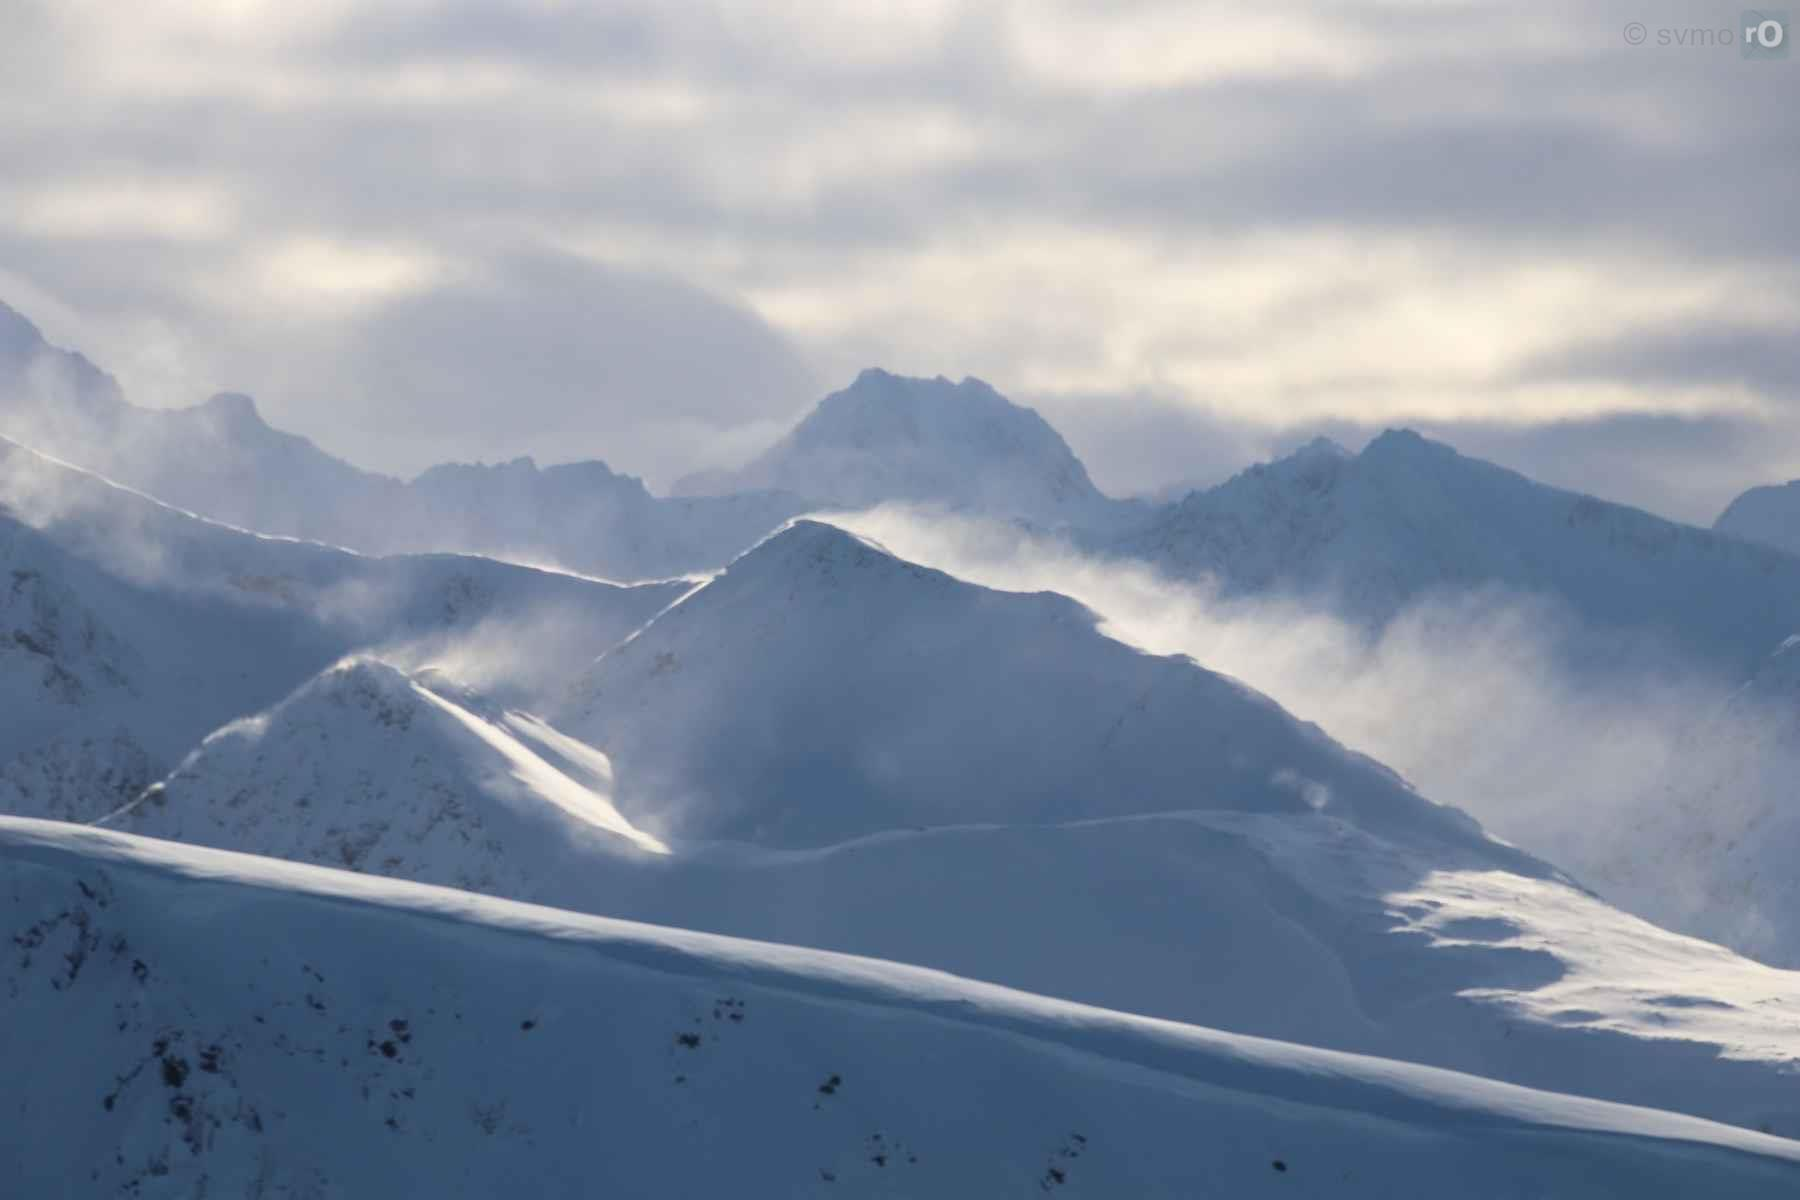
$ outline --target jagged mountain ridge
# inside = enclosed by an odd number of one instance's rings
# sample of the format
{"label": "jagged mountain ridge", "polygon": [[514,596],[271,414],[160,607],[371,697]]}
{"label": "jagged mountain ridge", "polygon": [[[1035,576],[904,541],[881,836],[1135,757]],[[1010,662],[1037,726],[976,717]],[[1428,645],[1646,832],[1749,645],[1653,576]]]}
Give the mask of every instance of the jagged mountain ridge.
{"label": "jagged mountain ridge", "polygon": [[767,494],[717,499],[662,500],[651,495],[641,481],[594,461],[540,469],[527,458],[490,466],[447,464],[408,482],[353,467],[303,438],[269,427],[249,396],[226,392],[186,409],[148,410],[129,404],[115,381],[79,354],[50,346],[24,316],[0,304],[0,434],[89,469],[187,510],[258,532],[306,538],[377,554],[452,551],[548,562],[620,579],[653,579],[714,567],[807,506],[799,497]]}

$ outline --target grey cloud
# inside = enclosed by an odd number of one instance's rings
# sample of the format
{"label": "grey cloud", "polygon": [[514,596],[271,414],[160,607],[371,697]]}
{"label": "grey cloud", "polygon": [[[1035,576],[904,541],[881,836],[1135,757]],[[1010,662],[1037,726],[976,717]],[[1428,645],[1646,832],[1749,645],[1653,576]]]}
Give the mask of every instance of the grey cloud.
{"label": "grey cloud", "polygon": [[[301,101],[277,102],[220,87],[110,101],[91,91],[83,19],[56,5],[27,4],[0,52],[0,147],[13,185],[88,179],[96,170],[203,179],[230,191],[236,220],[217,243],[172,244],[143,237],[40,238],[0,224],[0,263],[116,331],[162,327],[182,349],[194,397],[223,386],[258,390],[268,413],[338,449],[395,445],[410,427],[430,446],[462,458],[566,446],[656,478],[705,464],[693,448],[773,426],[839,380],[818,372],[872,343],[867,329],[797,351],[732,298],[731,288],[781,284],[787,271],[877,279],[887,258],[1031,221],[1148,236],[1312,231],[1409,236],[1426,230],[1551,265],[1605,238],[1709,266],[1800,261],[1789,198],[1800,193],[1800,121],[1792,114],[1793,63],[1744,64],[1734,54],[1624,46],[1623,23],[1709,25],[1718,15],[1672,4],[1604,3],[1552,14],[1462,6],[1276,6],[1393,54],[1370,69],[1334,77],[1299,69],[1102,95],[1028,72],[998,6],[966,5],[910,53],[862,59],[785,45],[780,23],[743,6],[456,3],[358,7],[281,47],[278,64],[323,84]],[[197,282],[226,276],[240,253],[282,236],[312,234],[411,245],[495,279],[442,287],[377,309],[360,330],[248,318]],[[1259,431],[1207,415],[1213,397],[1107,398],[1036,397],[1115,492],[1216,475],[1306,430]],[[1699,379],[1720,353],[1766,398],[1792,397],[1793,356],[1779,336],[1700,331],[1685,340],[1640,335],[1528,365],[1521,377],[1655,383]],[[857,116],[905,122],[917,112],[942,115],[974,150],[871,171],[854,151],[820,152],[812,185],[788,196],[764,177],[784,152],[802,155]],[[552,264],[540,248],[592,223],[694,249],[723,246],[736,274],[708,295],[658,273]],[[1031,342],[1039,327],[998,311],[985,320],[991,362],[947,362],[900,327],[878,333],[908,369],[1007,378],[1061,351]],[[411,69],[511,63],[552,102],[456,91],[409,103],[381,102],[357,86]],[[646,121],[625,108],[554,102],[557,87],[598,91],[648,82],[694,88],[710,107],[699,120]],[[1714,486],[1680,481],[1673,448],[1665,468],[1618,470],[1621,487],[1690,512]],[[1494,445],[1548,464],[1604,448],[1563,422],[1527,439],[1482,433]],[[1775,463],[1756,437],[1708,441],[1694,437],[1746,476]],[[126,361],[136,337],[114,332],[115,365],[136,394],[146,373]],[[1623,417],[1609,427],[1623,447],[1640,445],[1648,427]],[[1087,9],[1123,21],[1154,5],[1105,3]],[[1230,10],[1198,7],[1192,20],[1229,28]],[[1267,336],[1309,314],[1276,313]]]}
{"label": "grey cloud", "polygon": [[1528,378],[1600,378],[1636,382],[1671,382],[1702,384],[1737,384],[1788,405],[1800,405],[1800,339],[1792,332],[1760,328],[1700,326],[1656,329],[1597,344],[1588,344],[1528,366],[1523,373]]}
{"label": "grey cloud", "polygon": [[676,280],[547,256],[515,255],[482,265],[477,277],[406,295],[348,322],[319,329],[285,357],[280,376],[267,381],[308,425],[352,425],[397,445],[414,433],[443,450],[447,431],[459,457],[495,458],[532,450],[553,461],[595,456],[656,482],[673,477],[697,451],[693,441],[793,416],[820,393],[819,382],[785,339],[744,309]]}

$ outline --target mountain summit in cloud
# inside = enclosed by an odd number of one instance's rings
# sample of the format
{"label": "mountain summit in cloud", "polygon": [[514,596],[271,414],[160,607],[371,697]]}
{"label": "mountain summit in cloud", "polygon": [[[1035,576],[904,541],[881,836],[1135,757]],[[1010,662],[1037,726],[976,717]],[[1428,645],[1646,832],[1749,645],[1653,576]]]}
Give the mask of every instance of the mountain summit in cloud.
{"label": "mountain summit in cloud", "polygon": [[849,387],[828,396],[785,437],[740,470],[691,477],[677,485],[678,490],[711,494],[758,489],[780,489],[833,507],[860,508],[891,501],[925,503],[1054,525],[1090,523],[1105,517],[1112,503],[1092,483],[1083,465],[1057,431],[1034,410],[1014,404],[982,380],[904,377],[868,368]]}

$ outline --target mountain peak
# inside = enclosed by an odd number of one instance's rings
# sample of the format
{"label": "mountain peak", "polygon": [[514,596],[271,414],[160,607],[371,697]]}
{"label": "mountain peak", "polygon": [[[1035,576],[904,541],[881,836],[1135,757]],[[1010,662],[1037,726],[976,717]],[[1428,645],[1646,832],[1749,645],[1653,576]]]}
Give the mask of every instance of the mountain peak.
{"label": "mountain peak", "polygon": [[925,503],[1053,524],[1092,521],[1110,506],[1061,435],[1033,409],[1014,404],[983,380],[909,377],[872,367],[861,372],[850,386],[828,395],[780,441],[740,471],[714,473],[705,481],[708,492],[778,490],[826,504],[860,508],[887,502]]}
{"label": "mountain peak", "polygon": [[235,392],[219,392],[211,396],[199,406],[201,411],[230,429],[241,430],[266,427],[254,400],[249,394]]}
{"label": "mountain peak", "polygon": [[787,588],[807,577],[839,583],[844,572],[906,573],[918,577],[943,577],[942,573],[905,561],[870,539],[823,521],[804,518],[793,520],[742,554],[724,572],[734,584],[766,579],[779,580]]}
{"label": "mountain peak", "polygon": [[1389,428],[1370,441],[1361,453],[1363,457],[1378,460],[1397,460],[1404,457],[1417,460],[1427,457],[1445,458],[1458,456],[1455,450],[1447,444],[1432,440],[1409,428]]}

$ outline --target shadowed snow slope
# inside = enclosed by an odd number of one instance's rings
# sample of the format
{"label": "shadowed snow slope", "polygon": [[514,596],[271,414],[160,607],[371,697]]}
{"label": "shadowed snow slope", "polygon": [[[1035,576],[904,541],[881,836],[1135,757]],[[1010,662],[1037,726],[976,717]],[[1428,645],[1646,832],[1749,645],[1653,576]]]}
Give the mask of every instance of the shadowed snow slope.
{"label": "shadowed snow slope", "polygon": [[23,1194],[244,1195],[635,1195],[861,1195],[1276,1196],[1515,1195],[1772,1196],[1800,1187],[1796,1144],[1679,1116],[1518,1089],[1477,1078],[1225,1034],[1062,1003],[899,965],[641,926],[48,823],[0,819],[0,890],[12,940],[0,971],[0,1053],[31,1090],[0,1128],[0,1168]]}
{"label": "shadowed snow slope", "polygon": [[1325,811],[1385,836],[1494,847],[1465,815],[1428,803],[1380,765],[1346,750],[1261,696],[1184,658],[1149,656],[1099,633],[1093,614],[1061,595],[999,593],[908,563],[834,526],[801,520],[761,544],[595,663],[556,724],[609,752],[619,773],[619,806],[636,824],[679,838],[726,838],[775,846],[817,846],[881,830],[950,824],[1044,822],[1191,808],[1281,812]]}
{"label": "shadowed snow slope", "polygon": [[1737,679],[1791,632],[1800,604],[1800,559],[1615,504],[1549,487],[1408,432],[1390,430],[1355,456],[1318,444],[1284,460],[1253,468],[1208,491],[1194,493],[1112,547],[1180,575],[1213,577],[1227,596],[1274,594],[1326,600],[1342,615],[1373,626],[1385,624],[1411,603],[1436,592],[1487,587],[1551,598],[1593,628],[1656,637]]}
{"label": "shadowed snow slope", "polygon": [[0,684],[7,719],[0,723],[0,811],[87,819],[111,810],[162,773],[214,728],[268,706],[352,649],[379,644],[420,656],[448,655],[500,695],[540,696],[563,686],[569,673],[641,624],[691,585],[676,583],[630,588],[471,557],[449,556],[373,559],[320,545],[259,536],[207,522],[0,440]]}

